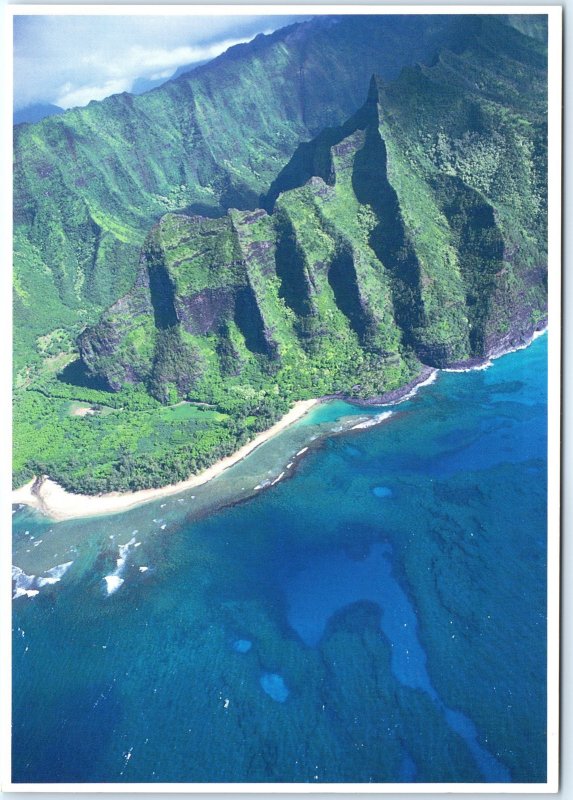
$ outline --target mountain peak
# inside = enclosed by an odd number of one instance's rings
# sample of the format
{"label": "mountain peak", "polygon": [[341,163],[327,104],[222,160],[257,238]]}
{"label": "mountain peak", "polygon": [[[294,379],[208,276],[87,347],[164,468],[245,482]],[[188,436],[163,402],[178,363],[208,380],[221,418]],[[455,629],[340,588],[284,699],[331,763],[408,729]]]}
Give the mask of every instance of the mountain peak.
{"label": "mountain peak", "polygon": [[380,103],[380,97],[383,91],[383,79],[377,74],[372,74],[370,80],[367,98],[367,103]]}

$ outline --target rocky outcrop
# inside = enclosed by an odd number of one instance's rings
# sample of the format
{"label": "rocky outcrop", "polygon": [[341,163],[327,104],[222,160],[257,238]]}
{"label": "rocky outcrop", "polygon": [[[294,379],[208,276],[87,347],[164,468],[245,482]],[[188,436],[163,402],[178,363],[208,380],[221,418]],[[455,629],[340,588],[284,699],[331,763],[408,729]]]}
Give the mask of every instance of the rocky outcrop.
{"label": "rocky outcrop", "polygon": [[188,297],[178,295],[175,299],[175,310],[177,319],[186,331],[195,335],[202,335],[219,331],[228,319],[232,317],[235,304],[235,293],[229,287],[213,288],[207,288]]}
{"label": "rocky outcrop", "polygon": [[[155,332],[153,323],[154,309],[151,299],[148,273],[143,267],[139,272],[135,287],[130,293],[119,300],[106,312],[99,324],[86,328],[78,339],[78,345],[84,367],[88,376],[101,378],[116,392],[125,383],[145,382],[149,373],[146,352],[152,348]],[[143,345],[139,348],[134,347],[134,341],[138,341]],[[123,358],[118,358],[119,351],[123,354]]]}

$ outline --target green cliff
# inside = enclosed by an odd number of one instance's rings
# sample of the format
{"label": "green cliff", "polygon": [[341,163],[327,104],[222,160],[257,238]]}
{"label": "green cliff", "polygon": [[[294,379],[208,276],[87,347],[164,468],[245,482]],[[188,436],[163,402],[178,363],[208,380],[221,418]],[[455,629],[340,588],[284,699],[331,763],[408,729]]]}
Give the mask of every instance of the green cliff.
{"label": "green cliff", "polygon": [[[527,340],[546,318],[547,259],[546,112],[546,50],[540,29],[525,30],[519,20],[471,16],[434,24],[418,18],[408,37],[397,24],[392,45],[424,48],[448,38],[425,64],[397,70],[399,58],[385,53],[385,74],[362,82],[366,103],[341,126],[323,129],[318,117],[339,123],[342,108],[351,103],[346,72],[337,95],[331,82],[335,64],[331,63],[321,92],[318,47],[332,46],[340,68],[351,55],[339,34],[356,29],[365,42],[357,76],[376,49],[363,21],[322,21],[315,29],[296,26],[220,57],[204,74],[219,76],[203,109],[223,109],[235,126],[221,132],[213,115],[206,127],[214,136],[193,138],[198,148],[208,146],[215,163],[225,165],[234,194],[227,194],[204,173],[194,178],[195,194],[185,194],[190,181],[176,183],[169,171],[179,159],[167,124],[162,152],[166,167],[155,164],[154,146],[140,167],[182,192],[165,216],[143,203],[134,182],[120,192],[114,180],[130,172],[111,165],[109,227],[105,236],[85,220],[58,238],[58,247],[73,243],[77,278],[65,303],[64,279],[57,290],[62,312],[57,331],[36,339],[45,363],[38,376],[29,372],[17,415],[16,483],[36,472],[47,472],[70,488],[91,491],[155,485],[179,479],[237,447],[282,414],[293,400],[334,393],[365,400],[392,391],[423,374],[424,366],[468,365]],[[295,51],[292,39],[305,41],[305,64],[316,66],[316,98],[300,118],[293,109],[300,73],[293,74],[278,57]],[[246,110],[223,76],[235,87],[267,58],[273,60],[273,99],[269,82],[259,87],[269,114],[258,118],[253,105]],[[67,367],[56,381],[45,367],[50,357],[54,359],[82,320],[90,322],[77,340],[81,361]],[[22,247],[30,275],[41,275],[46,299],[55,297],[39,242],[31,249],[24,235]],[[79,254],[93,250],[91,237],[111,243],[103,261],[77,267]],[[71,419],[66,410],[74,399],[105,407],[106,411]],[[50,442],[36,435],[38,415],[52,419]],[[125,96],[92,106],[96,109],[141,100]],[[186,163],[199,172],[212,163],[204,156]],[[106,298],[115,300],[95,323],[94,311]],[[180,96],[168,118],[189,108]],[[172,98],[185,87],[180,78],[166,92]],[[279,116],[295,126],[285,139]],[[152,118],[141,138],[144,147],[153,131]],[[247,159],[248,149],[261,155],[260,166]],[[310,141],[297,144],[313,128],[322,130]],[[131,212],[113,207],[129,198]],[[22,281],[21,296],[36,300]]]}
{"label": "green cliff", "polygon": [[[433,66],[405,69],[393,83],[372,78],[367,103],[346,123],[301,146],[272,184],[264,203],[269,213],[232,211],[220,220],[167,214],[147,238],[136,290],[110,309],[96,328],[88,328],[79,340],[82,359],[92,374],[106,378],[113,389],[135,379],[145,382],[156,397],[165,403],[174,384],[182,397],[219,402],[221,392],[233,392],[236,381],[275,381],[282,393],[290,391],[288,376],[294,368],[301,392],[375,395],[406,381],[418,363],[441,367],[480,358],[527,339],[545,313],[544,252],[546,218],[543,159],[543,82],[531,81],[531,53],[528,48],[528,97],[516,90],[526,77],[515,68],[522,36],[506,29],[508,59],[497,56],[493,72],[481,71],[479,84],[470,83],[497,33],[497,25],[486,22],[461,54],[443,50]],[[125,332],[125,306],[149,309],[136,315]]]}
{"label": "green cliff", "polygon": [[15,308],[15,366],[19,376],[31,365],[40,365],[42,354],[37,339],[62,326],[76,332],[133,286],[140,250],[149,229],[166,211],[219,215],[230,207],[253,209],[300,142],[311,138],[326,126],[339,124],[364,101],[364,87],[374,72],[393,79],[403,65],[429,61],[442,43],[464,35],[465,22],[452,17],[423,17],[369,16],[319,17],[235,47],[208,64],[143,95],[119,94],[32,125],[18,125],[14,130]]}

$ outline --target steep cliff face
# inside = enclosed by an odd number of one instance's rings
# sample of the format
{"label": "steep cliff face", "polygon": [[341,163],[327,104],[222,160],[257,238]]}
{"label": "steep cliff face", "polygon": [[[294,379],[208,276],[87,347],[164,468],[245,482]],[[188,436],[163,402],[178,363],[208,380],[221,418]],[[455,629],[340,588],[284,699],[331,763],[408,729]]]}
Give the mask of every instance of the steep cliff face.
{"label": "steep cliff face", "polygon": [[[167,214],[147,237],[137,287],[80,338],[80,352],[89,371],[115,387],[120,372],[124,381],[143,381],[161,401],[177,395],[210,400],[215,385],[231,393],[236,382],[272,383],[288,393],[297,380],[301,391],[365,395],[391,390],[427,365],[442,367],[481,358],[527,339],[546,316],[546,187],[544,183],[542,57],[523,50],[523,35],[508,27],[506,51],[487,61],[498,32],[495,21],[482,20],[461,52],[444,51],[431,67],[407,69],[391,84],[373,77],[365,105],[340,127],[327,129],[298,148],[262,200],[266,210],[232,211],[218,219]],[[525,80],[524,51],[530,68],[538,68],[537,80],[530,80],[527,100],[519,90]],[[132,323],[126,322],[123,308],[136,308]],[[137,309],[146,307],[147,323],[142,323]],[[140,333],[153,322],[149,339]]]}
{"label": "steep cliff face", "polygon": [[[546,316],[547,260],[546,110],[545,55],[542,45],[528,41],[512,27],[501,36],[496,19],[480,18],[464,47],[444,49],[431,67],[405,68],[395,82],[373,80],[368,103],[341,128],[326,130],[312,142],[302,144],[275,180],[263,204],[268,210],[281,204],[281,195],[306,181],[320,179],[333,186],[356,131],[363,131],[363,144],[352,164],[352,189],[363,216],[366,208],[375,221],[368,235],[368,242],[387,278],[395,321],[402,332],[402,339],[422,361],[439,367],[486,355],[525,341]],[[338,225],[346,213],[335,214]]]}
{"label": "steep cliff face", "polygon": [[[344,203],[351,175],[341,172],[336,190],[317,179],[281,197],[275,213],[233,211],[221,219],[168,215],[152,230],[144,246],[136,288],[109,309],[98,324],[85,330],[78,343],[87,373],[104,379],[114,390],[127,382],[144,382],[154,396],[166,403],[176,397],[211,401],[233,393],[238,386],[276,386],[277,392],[298,386],[301,392],[350,391],[360,375],[359,363],[364,366],[364,379],[371,393],[393,388],[414,375],[416,360],[401,357],[401,334],[393,323],[389,294],[382,277],[372,274],[375,257],[364,237],[353,240],[321,213],[324,205]],[[350,145],[356,153],[361,135]]]}
{"label": "steep cliff face", "polygon": [[[212,62],[143,95],[120,94],[32,125],[15,127],[14,212],[20,244],[15,257],[16,288],[15,323],[41,334],[71,320],[93,316],[130,289],[136,274],[139,253],[148,230],[166,211],[220,215],[228,208],[253,209],[299,143],[315,135],[326,125],[340,124],[363,100],[364,87],[373,71],[393,79],[403,65],[429,61],[444,42],[460,38],[467,25],[463,17],[419,17],[375,16],[324,17],[290,27],[234,48]],[[50,315],[43,314],[37,288],[49,283]],[[19,365],[38,359],[33,344],[17,351]]]}
{"label": "steep cliff face", "polygon": [[[387,146],[390,181],[397,194],[411,240],[427,277],[422,295],[430,329],[443,330],[448,314],[440,315],[439,307],[459,301],[446,292],[453,262],[461,280],[470,357],[481,356],[524,342],[546,317],[547,258],[546,61],[545,49],[510,27],[503,36],[493,19],[481,18],[479,31],[459,53],[445,48],[433,66],[404,70],[398,80],[385,85],[380,95],[381,120],[380,133]],[[440,355],[445,336],[432,334],[423,338],[429,346],[429,353],[416,349],[423,360],[447,363],[458,357],[455,347]],[[451,330],[459,341],[462,327]]]}

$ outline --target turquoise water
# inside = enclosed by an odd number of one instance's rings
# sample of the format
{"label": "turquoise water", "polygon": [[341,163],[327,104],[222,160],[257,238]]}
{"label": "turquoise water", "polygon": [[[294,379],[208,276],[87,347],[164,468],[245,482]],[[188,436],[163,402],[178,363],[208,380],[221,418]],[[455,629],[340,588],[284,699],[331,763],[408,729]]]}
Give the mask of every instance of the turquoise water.
{"label": "turquoise water", "polygon": [[[366,412],[338,401],[325,405],[208,486],[116,516],[55,525],[24,509],[14,514],[14,564],[23,571],[16,585],[39,594],[14,599],[13,780],[17,782],[543,782],[546,774],[546,336],[525,350],[500,358],[489,370],[461,374],[443,373],[376,427],[348,431]],[[284,471],[287,477],[266,491],[253,490],[265,475],[269,481]]]}

